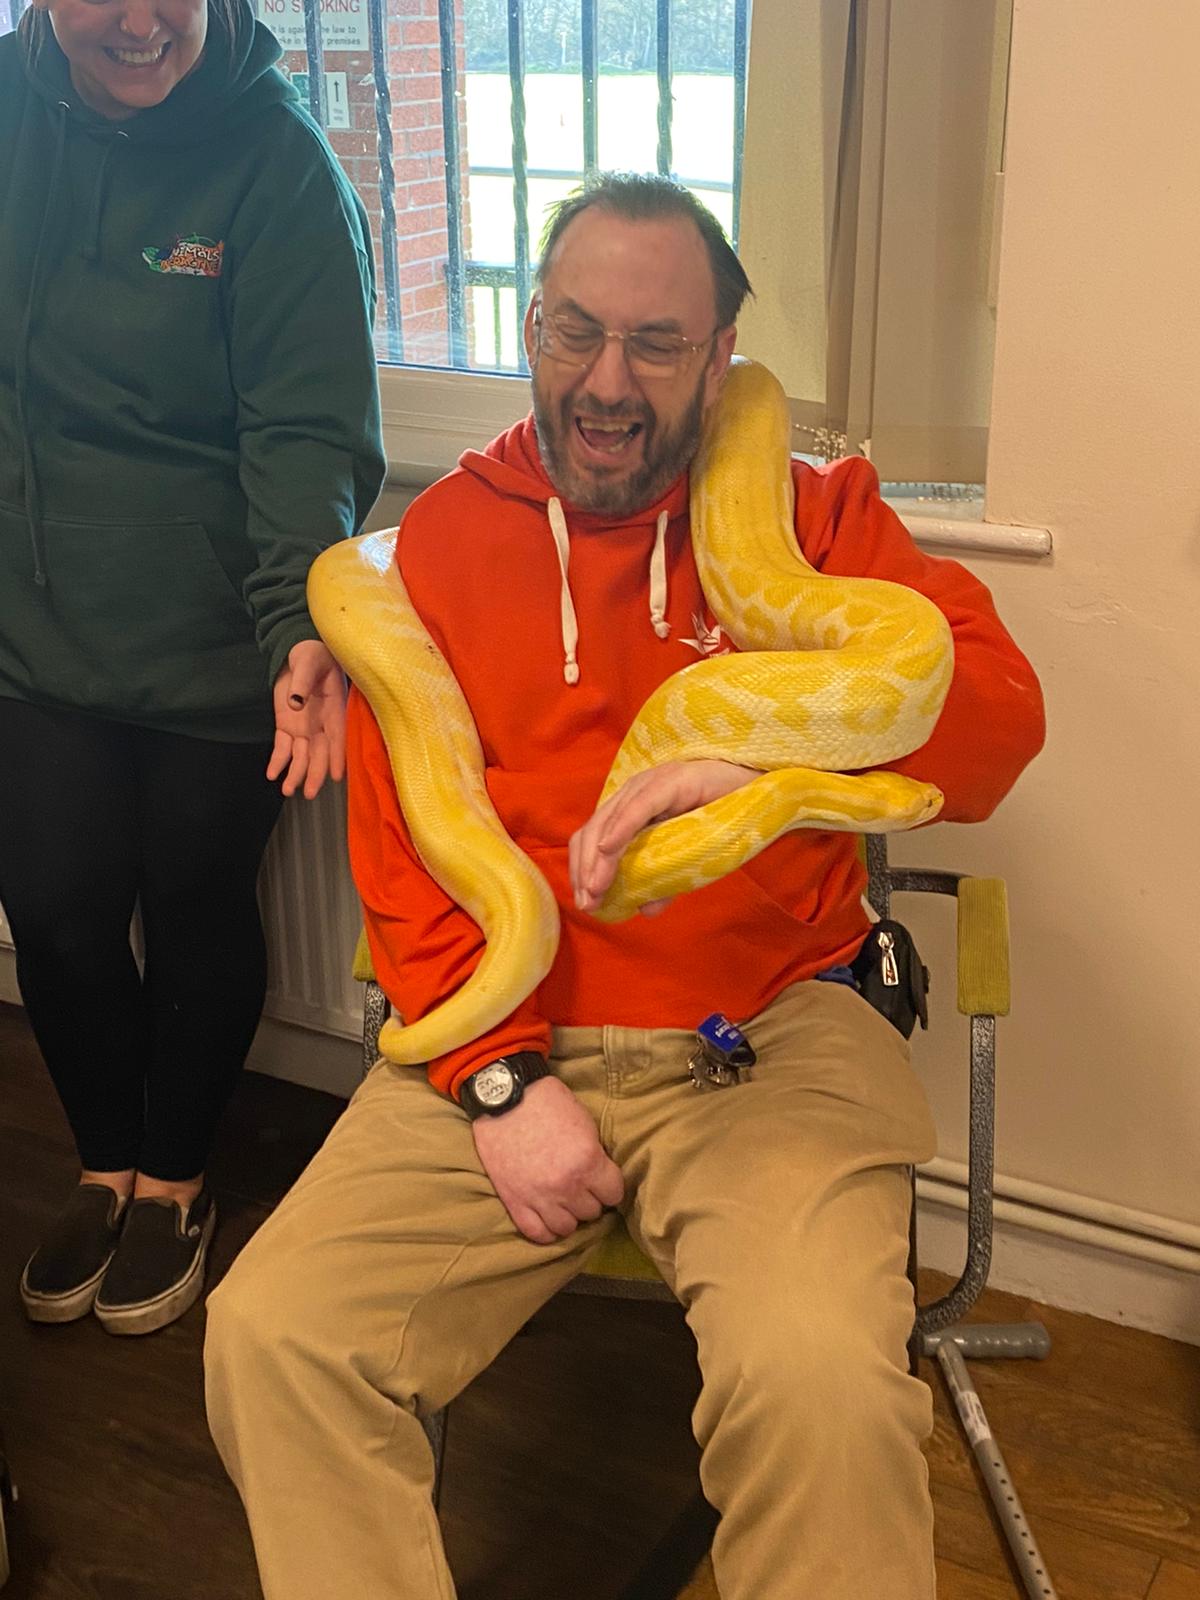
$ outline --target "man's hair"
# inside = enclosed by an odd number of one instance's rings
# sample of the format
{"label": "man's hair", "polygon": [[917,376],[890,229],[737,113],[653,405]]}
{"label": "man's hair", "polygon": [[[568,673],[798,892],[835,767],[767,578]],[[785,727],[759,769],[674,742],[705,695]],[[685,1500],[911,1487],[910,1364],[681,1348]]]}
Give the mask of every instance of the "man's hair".
{"label": "man's hair", "polygon": [[685,187],[671,178],[655,174],[607,172],[597,174],[552,207],[541,237],[537,281],[541,288],[555,248],[567,226],[584,211],[598,206],[626,220],[641,221],[677,218],[691,221],[699,231],[708,255],[713,277],[718,328],[733,325],[747,295],[753,293],[750,282],[715,215]]}

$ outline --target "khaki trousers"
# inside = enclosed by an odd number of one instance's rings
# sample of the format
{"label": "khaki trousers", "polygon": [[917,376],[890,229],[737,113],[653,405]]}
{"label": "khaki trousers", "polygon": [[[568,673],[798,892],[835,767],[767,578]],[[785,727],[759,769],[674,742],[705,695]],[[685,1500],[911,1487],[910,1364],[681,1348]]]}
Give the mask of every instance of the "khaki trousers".
{"label": "khaki trousers", "polygon": [[[704,1387],[694,1413],[705,1493],[722,1515],[712,1554],[722,1600],[929,1600],[934,1594],[931,1503],[920,1445],[932,1426],[930,1391],[907,1373],[906,1347],[915,1308],[905,1268],[910,1194],[906,1166],[934,1154],[932,1122],[901,1037],[849,988],[817,981],[792,986],[745,1029],[759,1055],[751,1082],[700,1093],[685,1078],[692,1036],[679,1030],[563,1028],[553,1036],[554,1068],[594,1115],[606,1149],[625,1175],[627,1226],[681,1300],[697,1342]],[[414,1071],[379,1063],[356,1094],[326,1144],[211,1298],[206,1356],[210,1421],[217,1444],[247,1507],[266,1600],[452,1600],[454,1592],[430,1498],[433,1461],[416,1413],[449,1403],[584,1261],[613,1221],[608,1215],[550,1246],[533,1245],[516,1232],[479,1165],[466,1116]]]}

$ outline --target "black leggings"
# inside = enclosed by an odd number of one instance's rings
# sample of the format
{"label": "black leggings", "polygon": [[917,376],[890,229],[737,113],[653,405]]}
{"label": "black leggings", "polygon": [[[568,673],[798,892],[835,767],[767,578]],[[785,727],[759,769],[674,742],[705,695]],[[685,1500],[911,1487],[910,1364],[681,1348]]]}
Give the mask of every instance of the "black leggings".
{"label": "black leggings", "polygon": [[[236,1082],[261,1014],[266,982],[265,947],[256,896],[257,869],[282,802],[277,787],[264,779],[268,747],[200,740],[0,699],[0,900],[14,936],[19,984],[32,1026],[70,1123],[84,1168],[108,1172],[133,1168],[164,1181],[192,1179],[207,1163],[218,1118]],[[128,938],[135,903],[140,905],[145,947],[144,973],[139,973]]]}

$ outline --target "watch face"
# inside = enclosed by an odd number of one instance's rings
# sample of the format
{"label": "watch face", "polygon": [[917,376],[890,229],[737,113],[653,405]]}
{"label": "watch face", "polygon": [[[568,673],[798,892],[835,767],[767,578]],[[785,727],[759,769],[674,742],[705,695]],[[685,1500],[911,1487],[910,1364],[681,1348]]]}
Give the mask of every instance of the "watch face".
{"label": "watch face", "polygon": [[504,1106],[512,1096],[515,1084],[514,1074],[508,1065],[501,1060],[479,1070],[472,1078],[472,1087],[476,1098],[481,1106],[492,1109]]}

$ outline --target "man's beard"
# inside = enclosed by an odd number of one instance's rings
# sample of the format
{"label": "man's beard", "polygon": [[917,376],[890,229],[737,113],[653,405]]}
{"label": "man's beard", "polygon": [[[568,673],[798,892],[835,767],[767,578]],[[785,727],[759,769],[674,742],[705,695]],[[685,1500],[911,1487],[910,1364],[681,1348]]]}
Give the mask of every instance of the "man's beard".
{"label": "man's beard", "polygon": [[[673,428],[662,432],[652,410],[647,406],[632,414],[627,405],[607,406],[583,394],[565,397],[559,405],[557,418],[539,391],[535,372],[533,384],[533,406],[540,456],[551,482],[569,504],[581,510],[621,519],[654,504],[689,465],[699,446],[703,424],[703,375],[698,382],[690,403]],[[578,410],[598,420],[620,419],[643,424],[642,464],[630,475],[607,477],[579,471],[572,466],[567,451],[567,432],[575,427],[574,416]]]}

